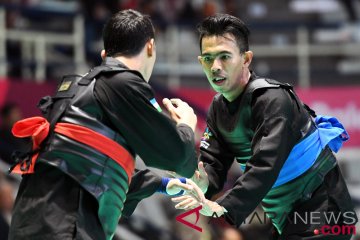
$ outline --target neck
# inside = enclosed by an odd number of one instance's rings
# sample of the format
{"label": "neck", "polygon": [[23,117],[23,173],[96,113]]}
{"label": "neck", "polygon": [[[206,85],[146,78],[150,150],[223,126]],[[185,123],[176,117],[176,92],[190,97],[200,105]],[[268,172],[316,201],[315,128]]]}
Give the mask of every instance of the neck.
{"label": "neck", "polygon": [[227,94],[223,94],[223,95],[227,101],[228,100],[230,102],[234,101],[237,97],[239,97],[244,90],[249,81],[251,74],[248,68],[244,69],[244,70],[242,75],[241,75],[238,88],[237,87],[234,91]]}
{"label": "neck", "polygon": [[143,62],[143,57],[142,59],[141,54],[139,54],[139,55],[131,57],[119,56],[114,58],[121,62],[130,69],[133,70],[140,72],[144,79],[147,81],[146,79],[146,75],[145,66]]}

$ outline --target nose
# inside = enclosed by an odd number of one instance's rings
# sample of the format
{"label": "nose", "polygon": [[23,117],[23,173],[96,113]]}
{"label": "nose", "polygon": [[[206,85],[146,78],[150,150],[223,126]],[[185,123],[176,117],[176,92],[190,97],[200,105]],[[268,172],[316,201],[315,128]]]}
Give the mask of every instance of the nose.
{"label": "nose", "polygon": [[211,72],[214,73],[216,73],[220,71],[221,69],[221,64],[219,60],[217,59],[215,59],[211,68]]}

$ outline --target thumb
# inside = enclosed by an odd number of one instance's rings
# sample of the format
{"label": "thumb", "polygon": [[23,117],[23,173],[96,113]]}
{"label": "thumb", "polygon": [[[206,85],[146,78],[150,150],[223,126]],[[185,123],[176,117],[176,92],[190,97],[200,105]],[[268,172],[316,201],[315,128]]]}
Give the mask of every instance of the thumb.
{"label": "thumb", "polygon": [[201,160],[198,164],[198,168],[200,173],[200,175],[205,175],[206,177],[207,174],[205,169],[204,164]]}
{"label": "thumb", "polygon": [[177,187],[181,188],[182,190],[189,191],[193,190],[193,186],[192,186],[188,184],[181,183],[177,183]]}
{"label": "thumb", "polygon": [[167,110],[171,113],[175,110],[175,108],[171,102],[168,98],[165,98],[162,100],[163,104]]}

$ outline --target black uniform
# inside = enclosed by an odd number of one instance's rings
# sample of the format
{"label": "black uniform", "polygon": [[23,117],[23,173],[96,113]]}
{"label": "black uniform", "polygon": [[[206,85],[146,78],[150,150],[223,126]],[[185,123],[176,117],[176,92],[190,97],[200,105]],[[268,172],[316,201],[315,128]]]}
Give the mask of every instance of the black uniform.
{"label": "black uniform", "polygon": [[[250,81],[243,93],[232,102],[228,102],[221,94],[215,96],[209,111],[207,119],[208,130],[204,136],[200,149],[200,160],[204,162],[210,184],[205,197],[210,198],[222,189],[229,169],[235,159],[246,168],[244,173],[236,182],[232,189],[216,201],[228,211],[225,216],[228,221],[238,227],[242,224],[245,219],[263,199],[263,206],[265,211],[279,212],[277,217],[269,216],[280,233],[283,239],[313,239],[314,229],[325,224],[313,225],[309,224],[299,225],[293,225],[279,218],[284,211],[289,213],[320,212],[334,211],[351,212],[353,215],[354,225],[357,220],[348,191],[334,156],[328,148],[324,149],[317,159],[315,165],[302,175],[276,188],[272,188],[289,154],[295,145],[314,131],[315,127],[307,110],[299,100],[289,85],[270,80],[259,79],[253,72]],[[338,224],[344,224],[341,220]]]}
{"label": "black uniform", "polygon": [[[221,94],[215,96],[208,113],[207,120],[207,128],[202,139],[200,149],[200,160],[204,162],[210,184],[205,196],[209,199],[222,190],[230,167],[235,159],[245,168],[245,172],[236,182],[232,189],[216,201],[228,211],[225,215],[226,220],[237,227],[241,225],[245,219],[262,201],[266,212],[278,212],[277,217],[270,216],[277,228],[276,235],[281,232],[281,239],[349,239],[352,236],[337,236],[329,235],[325,238],[321,235],[314,236],[314,231],[325,224],[323,217],[319,225],[305,224],[286,222],[287,218],[279,219],[287,212],[290,219],[294,213],[303,214],[314,212],[347,212],[351,216],[346,223],[355,224],[357,218],[345,183],[334,156],[329,148],[325,148],[317,159],[316,164],[301,176],[279,187],[272,189],[282,167],[293,147],[316,129],[308,111],[294,93],[291,86],[267,79],[259,79],[253,72],[249,82],[243,93],[232,102],[228,102]],[[150,172],[143,172],[136,177],[139,184],[143,184],[144,188],[131,184],[124,210],[124,215],[130,215],[141,197],[147,197],[159,184],[160,178]],[[340,218],[337,224],[344,224],[344,219]],[[153,181],[153,185],[148,181]]]}
{"label": "black uniform", "polygon": [[[10,233],[10,239],[98,239],[111,239],[122,211],[129,180],[123,168],[110,158],[98,151],[56,132],[51,132],[47,141],[41,150],[35,168],[35,174],[24,175],[15,204]],[[190,177],[196,168],[196,158],[194,146],[194,134],[191,128],[183,123],[175,127],[175,123],[154,106],[154,94],[150,86],[142,77],[140,73],[128,69],[114,58],[106,58],[103,64],[104,70],[99,73],[93,81],[92,71],[79,81],[75,81],[70,84],[63,82],[59,89],[53,101],[62,98],[68,98],[70,102],[65,109],[57,122],[66,123],[83,126],[111,139],[128,151],[134,157],[138,154],[148,166],[175,171],[182,175]],[[47,117],[51,122],[64,105],[55,102]],[[71,84],[76,84],[78,88],[73,91],[71,87],[65,91]],[[116,68],[123,68],[120,72]]]}

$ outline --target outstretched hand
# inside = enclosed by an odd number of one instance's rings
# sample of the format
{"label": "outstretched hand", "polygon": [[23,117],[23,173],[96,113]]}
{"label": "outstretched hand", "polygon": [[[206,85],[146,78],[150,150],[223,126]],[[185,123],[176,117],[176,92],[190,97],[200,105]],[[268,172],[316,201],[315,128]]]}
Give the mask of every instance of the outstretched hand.
{"label": "outstretched hand", "polygon": [[189,192],[193,190],[193,188],[190,184],[182,183],[179,179],[175,178],[174,178],[170,180],[166,187],[166,193],[169,195],[175,195],[181,192],[182,190],[188,192],[189,190]]}
{"label": "outstretched hand", "polygon": [[200,213],[205,216],[214,216],[219,217],[223,215],[226,211],[226,209],[219,205],[217,202],[211,201],[205,198],[204,193],[206,192],[209,185],[208,175],[205,170],[203,162],[200,161],[198,164],[198,169],[195,173],[191,179],[187,179],[187,183],[193,187],[193,190],[187,192],[181,196],[172,198],[172,201],[176,203],[175,208],[178,209],[182,209],[186,211],[193,209],[199,206],[202,206]]}
{"label": "outstretched hand", "polygon": [[200,188],[203,193],[206,193],[207,190],[209,185],[208,175],[204,167],[204,164],[201,160],[198,164],[198,170],[196,170],[194,174],[191,178],[192,181]]}
{"label": "outstretched hand", "polygon": [[172,198],[172,201],[178,203],[175,206],[176,209],[182,209],[186,211],[193,209],[199,206],[202,206],[200,213],[205,216],[214,216],[219,217],[223,215],[226,211],[225,209],[216,202],[205,199],[204,199],[200,201],[193,196],[189,195],[186,195],[178,197]]}
{"label": "outstretched hand", "polygon": [[187,183],[188,183],[192,186],[193,190],[189,192],[186,192],[186,194],[181,196],[172,198],[173,203],[174,202],[179,202],[175,207],[176,209],[180,209],[189,210],[197,207],[205,203],[206,199],[203,193],[199,187],[190,179],[187,179]]}
{"label": "outstretched hand", "polygon": [[[208,174],[207,174],[205,169],[204,164],[201,160],[198,164],[198,170],[196,170],[194,174],[190,179],[191,180],[199,187],[204,194],[205,194],[207,190],[209,185]],[[175,178],[180,178],[181,176],[175,172],[169,171],[167,171],[168,174]]]}

